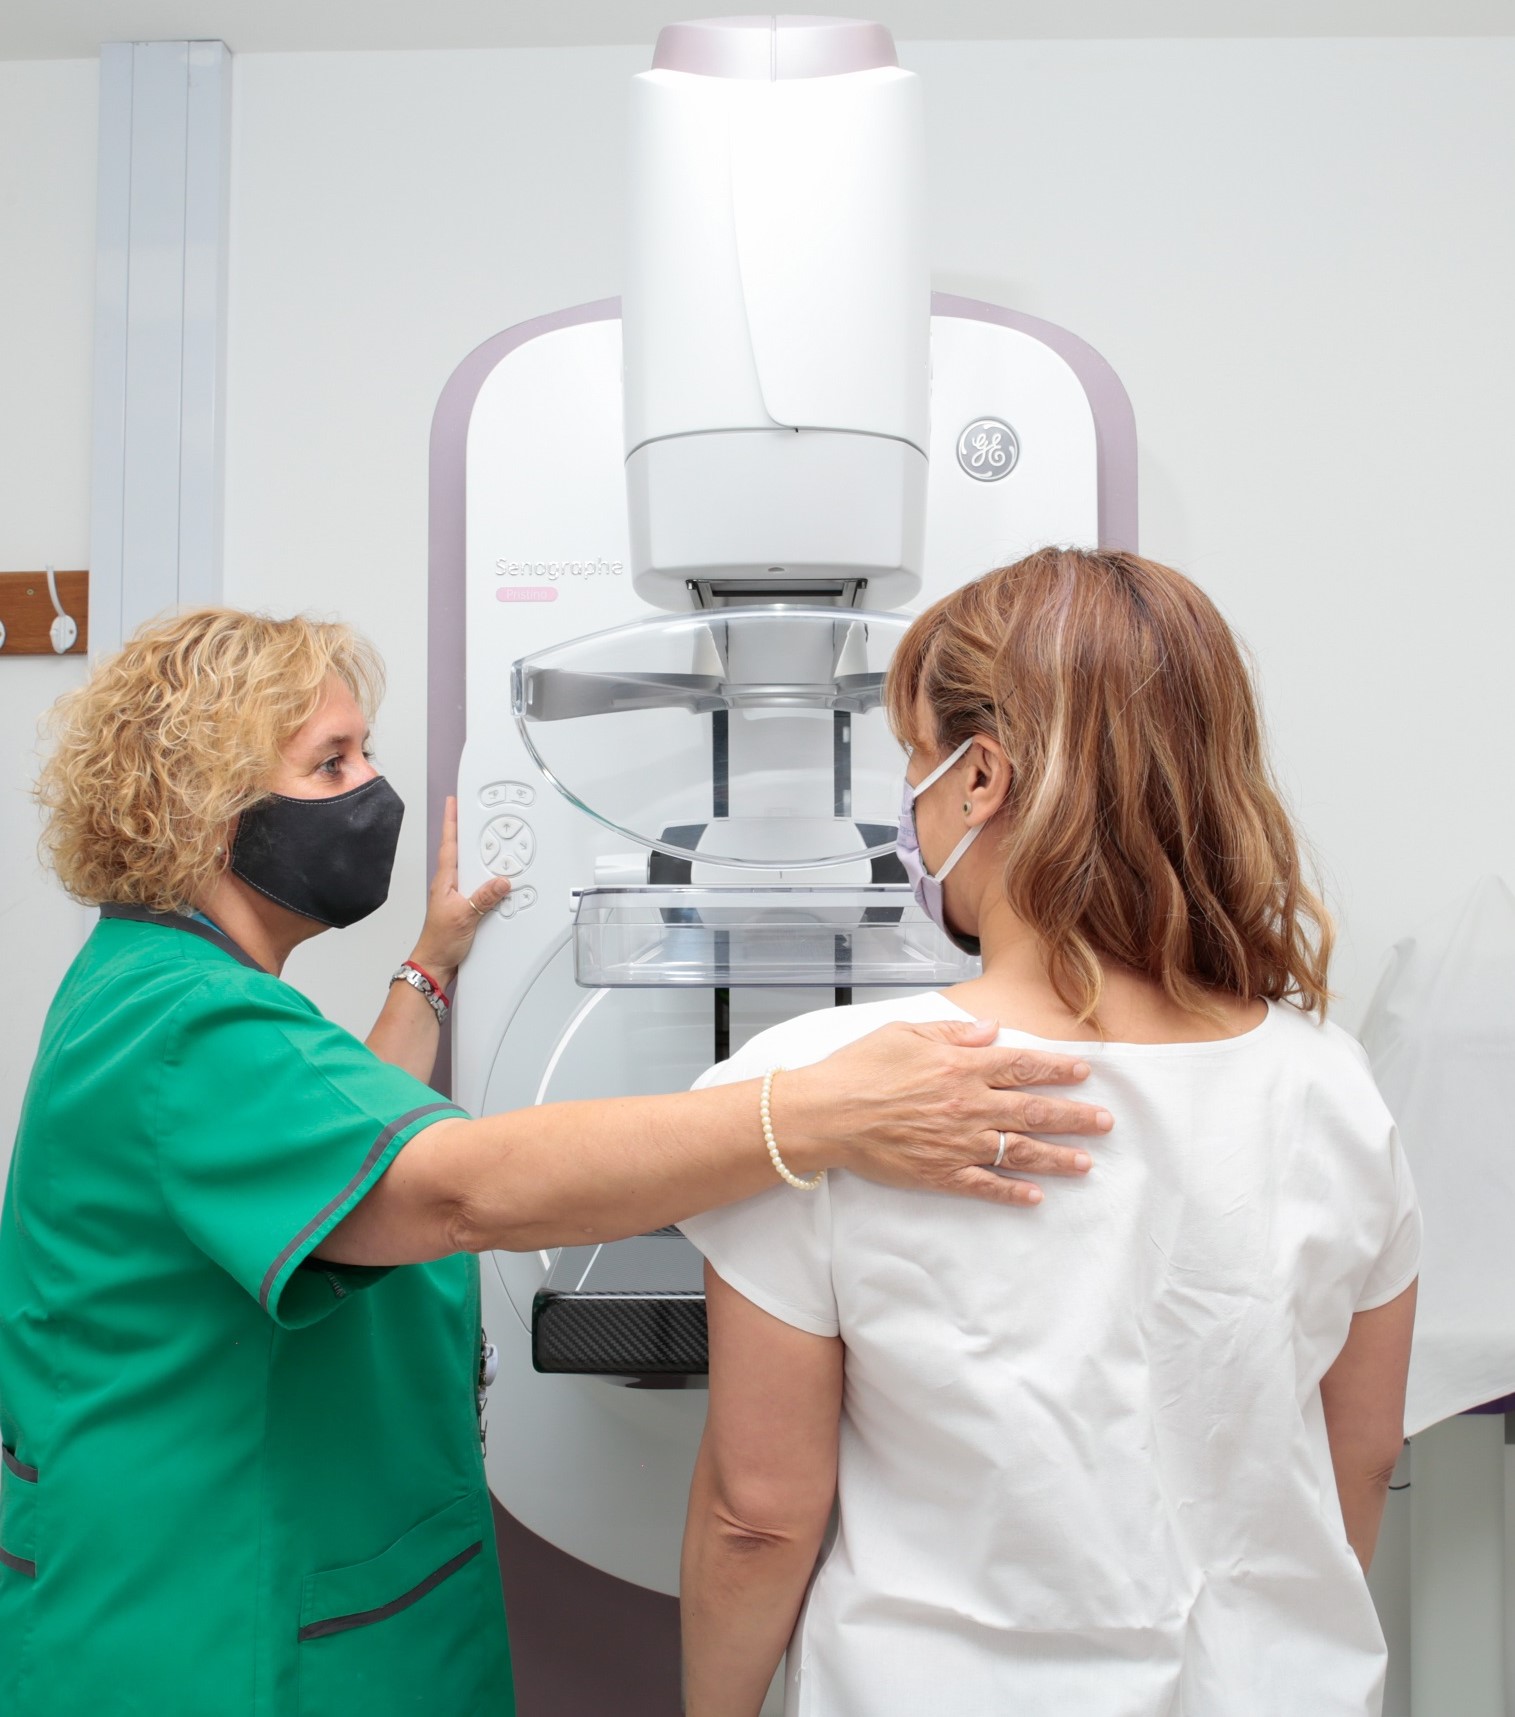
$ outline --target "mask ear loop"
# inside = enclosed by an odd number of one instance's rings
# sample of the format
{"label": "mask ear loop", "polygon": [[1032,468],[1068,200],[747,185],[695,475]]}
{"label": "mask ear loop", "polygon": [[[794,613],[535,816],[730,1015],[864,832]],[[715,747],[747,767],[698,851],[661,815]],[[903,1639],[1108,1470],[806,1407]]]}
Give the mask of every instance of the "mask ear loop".
{"label": "mask ear loop", "polygon": [[975,741],[971,736],[958,746],[954,752],[932,771],[918,784],[911,788],[912,800],[917,798],[943,776],[950,767],[967,752]]}
{"label": "mask ear loop", "polygon": [[963,854],[981,833],[984,825],[980,824],[969,828],[953,849],[946,861],[935,874],[933,880],[939,883],[946,878]]}

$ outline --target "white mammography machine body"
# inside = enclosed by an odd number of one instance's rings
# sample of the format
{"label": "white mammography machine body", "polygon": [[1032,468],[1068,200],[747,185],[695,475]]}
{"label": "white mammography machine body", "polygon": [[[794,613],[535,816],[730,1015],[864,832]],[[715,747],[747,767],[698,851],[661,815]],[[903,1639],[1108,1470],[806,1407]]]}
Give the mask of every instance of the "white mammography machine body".
{"label": "white mammography machine body", "polygon": [[[909,615],[959,583],[1050,541],[1135,548],[1135,433],[1121,384],[1094,351],[1063,331],[1006,310],[929,291],[919,90],[881,27],[848,20],[762,18],[670,27],[632,93],[630,228],[625,297],[546,316],[498,335],[464,360],[442,395],[433,429],[429,750],[432,820],[456,783],[463,887],[509,873],[514,892],[482,928],[456,998],[452,1091],[475,1114],[576,1097],[677,1090],[773,1019],[870,992],[956,981],[967,965],[912,904],[893,852],[903,761],[878,708],[884,668]],[[698,1258],[679,1235],[666,1233],[607,1246],[483,1258],[484,1324],[499,1353],[485,1457],[496,1502],[523,1717],[674,1711],[678,1549],[689,1473],[703,1418],[704,1327]]]}

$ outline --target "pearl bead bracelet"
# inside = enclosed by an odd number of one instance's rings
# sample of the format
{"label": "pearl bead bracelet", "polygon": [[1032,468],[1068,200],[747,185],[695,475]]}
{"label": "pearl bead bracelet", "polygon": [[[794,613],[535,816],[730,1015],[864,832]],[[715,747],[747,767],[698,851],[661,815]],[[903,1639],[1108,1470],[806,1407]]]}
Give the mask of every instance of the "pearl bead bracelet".
{"label": "pearl bead bracelet", "polygon": [[760,1101],[760,1111],[763,1134],[769,1158],[777,1174],[790,1186],[801,1191],[814,1191],[821,1185],[825,1177],[825,1169],[819,1170],[810,1179],[802,1179],[791,1172],[780,1155],[773,1128],[771,1114],[771,1093],[774,1077],[782,1068],[774,1067],[763,1077]]}

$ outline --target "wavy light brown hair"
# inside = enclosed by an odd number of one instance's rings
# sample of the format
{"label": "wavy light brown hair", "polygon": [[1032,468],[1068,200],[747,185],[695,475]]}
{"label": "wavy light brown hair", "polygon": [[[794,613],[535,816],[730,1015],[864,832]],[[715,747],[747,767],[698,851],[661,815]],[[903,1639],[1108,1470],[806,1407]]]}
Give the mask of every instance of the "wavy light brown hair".
{"label": "wavy light brown hair", "polygon": [[46,814],[41,850],[70,895],[88,904],[133,903],[164,911],[187,911],[224,867],[223,847],[229,822],[266,795],[283,747],[317,710],[329,674],[339,676],[370,720],[384,689],[381,662],[371,647],[344,625],[299,617],[281,620],[224,608],[206,608],[151,622],[53,707],[48,725],[55,745],[39,776],[35,794]]}
{"label": "wavy light brown hair", "polygon": [[[1044,549],[950,593],[915,620],[895,653],[886,688],[886,709],[897,738],[949,751],[977,734],[996,738],[1010,762],[1012,786],[995,823],[1009,904],[1042,940],[1049,977],[1059,997],[1081,1020],[1094,1020],[1102,989],[1102,961],[1115,961],[1158,983],[1187,1012],[1216,1016],[1215,995],[1286,1000],[1306,1011],[1325,1011],[1333,927],[1321,901],[1303,877],[1299,842],[1269,768],[1254,690],[1240,646],[1214,605],[1190,580],[1162,565],[1122,552]],[[930,711],[936,732],[919,732],[923,711]]]}

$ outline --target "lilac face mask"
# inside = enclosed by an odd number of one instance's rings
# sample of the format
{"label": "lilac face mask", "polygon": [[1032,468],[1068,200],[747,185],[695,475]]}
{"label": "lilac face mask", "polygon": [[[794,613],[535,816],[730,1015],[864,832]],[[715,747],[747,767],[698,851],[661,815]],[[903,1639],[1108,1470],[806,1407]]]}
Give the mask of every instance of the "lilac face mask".
{"label": "lilac face mask", "polygon": [[960,950],[975,957],[981,952],[979,938],[961,935],[950,928],[945,919],[942,882],[980,833],[983,825],[970,827],[934,875],[926,871],[919,849],[915,824],[914,801],[937,782],[956,761],[964,755],[974,742],[970,737],[918,784],[913,787],[907,779],[903,786],[897,845],[898,855],[911,884],[913,895],[920,908]]}

